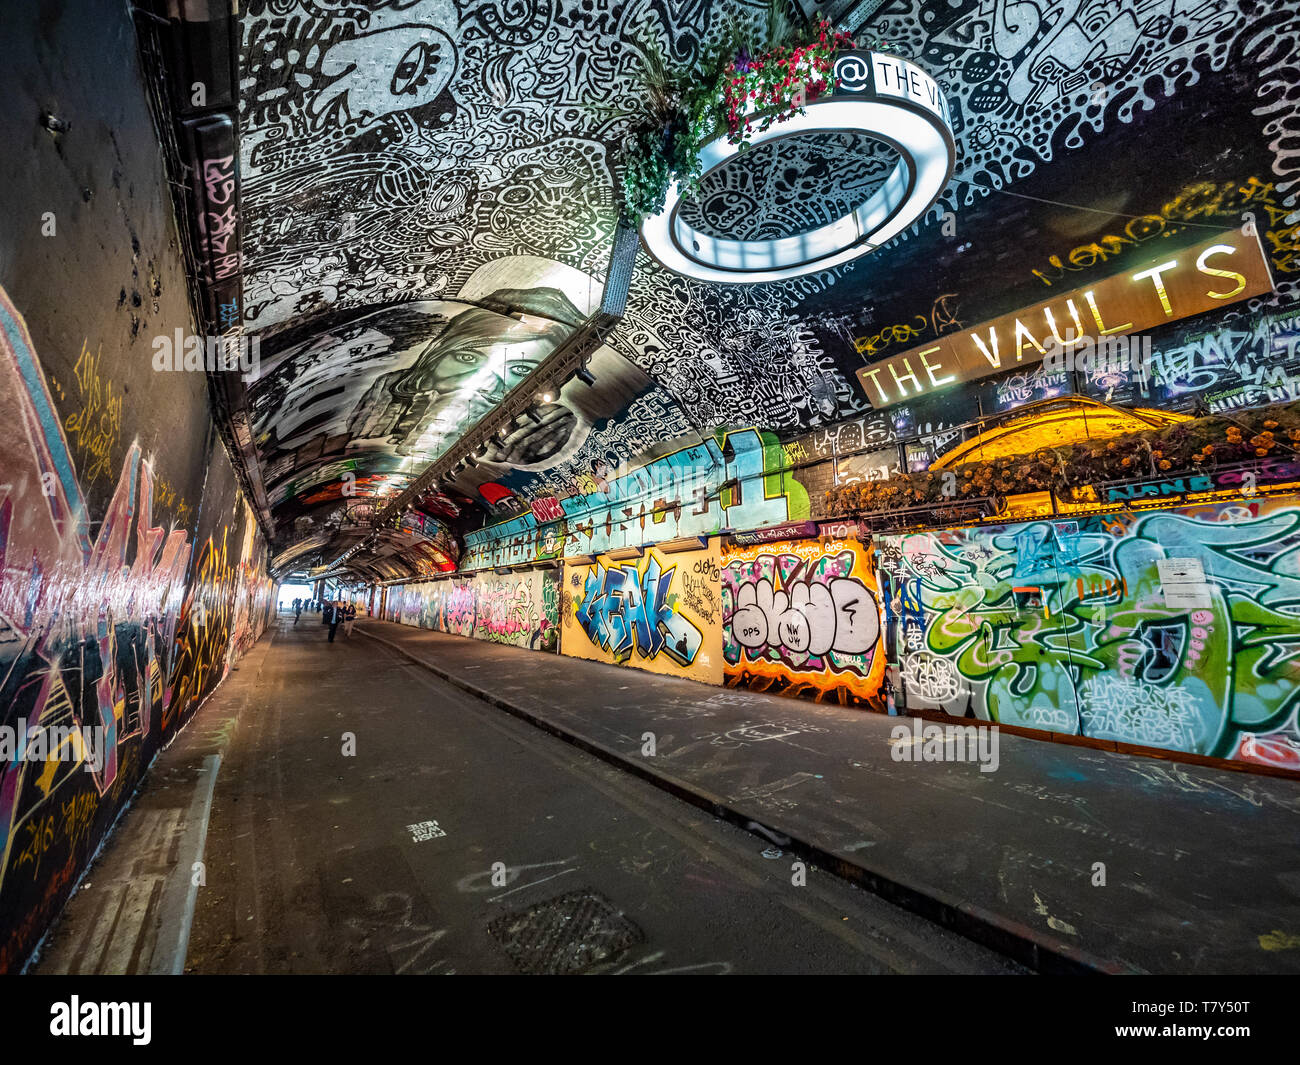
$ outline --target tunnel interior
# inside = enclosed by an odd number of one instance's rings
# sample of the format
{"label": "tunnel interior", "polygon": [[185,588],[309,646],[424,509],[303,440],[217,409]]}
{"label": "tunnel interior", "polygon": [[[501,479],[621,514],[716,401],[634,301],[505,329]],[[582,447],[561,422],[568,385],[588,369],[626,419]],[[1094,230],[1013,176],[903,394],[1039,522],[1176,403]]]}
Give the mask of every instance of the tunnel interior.
{"label": "tunnel interior", "polygon": [[[1135,749],[1300,773],[1300,403],[1297,94],[1300,6],[1264,2],[907,0],[781,4],[790,20],[845,35],[826,55],[873,55],[875,106],[903,112],[897,130],[789,127],[707,172],[664,230],[683,256],[742,247],[728,280],[681,272],[628,207],[639,144],[666,168],[663,100],[701,82],[710,63],[769,46],[768,4],[406,0],[194,0],[108,5],[72,0],[62,5],[7,5],[0,138],[0,352],[3,677],[0,791],[0,973],[19,970],[65,903],[151,763],[263,637],[288,599],[349,601],[361,617],[645,673],[873,712],[903,709]],[[934,195],[878,247],[860,233],[839,264],[756,281],[774,247],[813,249],[836,220],[901,211],[930,171],[910,132],[922,120],[946,166]],[[860,87],[835,75],[798,117],[854,107]],[[24,747],[39,738],[76,756],[41,762]]]}

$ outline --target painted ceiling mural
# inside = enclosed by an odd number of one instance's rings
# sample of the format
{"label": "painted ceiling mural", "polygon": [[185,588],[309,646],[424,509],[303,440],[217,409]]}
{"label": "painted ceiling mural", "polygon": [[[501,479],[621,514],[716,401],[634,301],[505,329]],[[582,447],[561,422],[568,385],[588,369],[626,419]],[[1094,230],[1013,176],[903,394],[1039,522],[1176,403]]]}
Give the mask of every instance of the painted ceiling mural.
{"label": "painted ceiling mural", "polygon": [[[873,412],[855,371],[926,339],[1043,299],[1053,285],[1071,287],[1255,217],[1279,292],[1205,323],[1191,318],[1154,334],[1166,371],[1154,380],[1089,380],[1097,397],[1161,406],[1207,397],[1219,406],[1265,395],[1243,388],[1287,333],[1296,295],[1295,181],[1300,3],[1222,0],[887,0],[864,29],[919,61],[948,91],[957,141],[955,178],[925,218],[887,248],[833,271],[766,286],[717,286],[674,275],[639,253],[626,316],[598,356],[597,387],[570,384],[539,425],[521,426],[476,474],[419,508],[439,539],[529,510],[537,500],[574,498],[605,466],[679,452],[725,427],[749,427],[791,439],[814,430],[881,444],[1058,393],[1065,383],[1041,372],[1002,375],[947,395]],[[317,564],[338,556],[342,536],[403,488],[544,358],[599,301],[619,199],[616,177],[628,103],[638,97],[642,58],[654,40],[673,68],[688,69],[730,18],[758,21],[767,5],[707,0],[523,0],[507,5],[446,0],[250,0],[241,14],[241,148],[246,330],[263,338],[261,375],[250,391],[257,443],[282,551]],[[797,137],[754,152],[762,168],[729,167],[709,181],[693,210],[705,231],[741,236],[803,231],[869,196],[887,166],[888,148],[845,133],[819,143]]]}

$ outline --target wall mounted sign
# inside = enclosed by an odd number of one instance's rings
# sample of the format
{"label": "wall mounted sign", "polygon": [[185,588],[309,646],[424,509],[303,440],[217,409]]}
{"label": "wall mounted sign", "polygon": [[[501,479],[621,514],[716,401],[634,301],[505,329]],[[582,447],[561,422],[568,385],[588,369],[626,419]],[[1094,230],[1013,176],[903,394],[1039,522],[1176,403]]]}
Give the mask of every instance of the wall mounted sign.
{"label": "wall mounted sign", "polygon": [[809,521],[784,524],[752,530],[736,531],[731,534],[731,540],[734,544],[742,546],[813,537],[817,535],[817,524]]}
{"label": "wall mounted sign", "polygon": [[[828,269],[864,255],[889,240],[920,218],[939,196],[951,176],[956,156],[949,107],[940,85],[920,67],[895,55],[853,50],[838,53],[833,63],[833,91],[783,122],[752,135],[749,145],[812,133],[862,132],[891,145],[900,153],[896,166],[870,197],[843,217],[810,231],[767,239],[734,240],[716,237],[691,227],[679,215],[682,191],[677,181],[670,186],[663,210],[643,222],[641,232],[648,251],[672,272],[726,284],[768,282]],[[702,179],[732,161],[742,148],[723,134],[706,144],[701,152]]]}
{"label": "wall mounted sign", "polygon": [[944,336],[858,370],[858,379],[873,407],[880,408],[949,387],[1040,362],[1051,348],[1068,352],[1083,345],[1094,347],[1109,337],[1131,335],[1272,291],[1271,271],[1257,236],[1230,229],[1183,250],[1172,252],[1146,265],[1052,297],[1044,302]]}
{"label": "wall mounted sign", "polygon": [[1129,484],[1106,485],[1105,503],[1126,503],[1136,500],[1165,498],[1190,494],[1238,490],[1244,495],[1251,495],[1257,486],[1282,484],[1300,481],[1300,461],[1270,460],[1248,467],[1224,469],[1200,474],[1193,474]]}

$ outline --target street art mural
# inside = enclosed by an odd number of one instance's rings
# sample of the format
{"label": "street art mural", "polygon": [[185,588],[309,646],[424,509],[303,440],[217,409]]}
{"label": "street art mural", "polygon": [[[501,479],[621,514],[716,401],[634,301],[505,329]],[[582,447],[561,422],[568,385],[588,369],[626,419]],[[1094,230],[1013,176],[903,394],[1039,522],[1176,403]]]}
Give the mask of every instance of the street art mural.
{"label": "street art mural", "polygon": [[[1291,326],[1300,263],[1295,181],[1300,3],[1215,0],[889,0],[860,29],[913,58],[944,85],[953,114],[958,167],[928,216],[866,261],[772,285],[708,285],[670,274],[644,253],[637,258],[626,314],[597,357],[595,392],[539,406],[540,424],[521,421],[487,457],[489,478],[461,475],[456,495],[473,570],[746,526],[708,509],[726,478],[703,472],[678,492],[600,499],[621,474],[694,449],[712,458],[713,430],[737,425],[781,440],[822,432],[844,479],[868,480],[894,467],[893,444],[1077,389],[1112,402],[1225,410],[1300,394]],[[655,43],[671,72],[686,72],[732,24],[763,21],[765,0],[675,5],[523,4],[506,16],[492,4],[443,0],[250,0],[238,23],[241,82],[240,177],[246,331],[264,335],[265,374],[251,388],[265,478],[286,541],[330,534],[346,471],[377,506],[532,370],[598,303],[618,212],[627,102],[645,96],[641,67]],[[1017,371],[871,416],[855,371],[870,363],[1187,244],[1247,220],[1257,228],[1278,292],[1212,321],[1173,322],[1153,332],[1158,365],[1145,376]],[[787,140],[716,176],[710,194],[691,209],[707,232],[736,236],[769,223],[798,232],[872,189],[881,167],[857,137]],[[933,439],[902,460],[911,468],[944,448]],[[612,376],[654,385],[606,392]],[[881,454],[852,457],[849,440]]]}
{"label": "street art mural", "polygon": [[[938,205],[886,253],[841,271],[836,281],[793,293],[791,312],[843,373],[1151,259],[1171,256],[1218,226],[1252,226],[1273,273],[1277,291],[1223,317],[1165,325],[1151,333],[1162,356],[1152,373],[1066,375],[1016,369],[975,388],[952,389],[946,399],[957,422],[1077,390],[1108,400],[1190,409],[1200,400],[1219,410],[1297,395],[1294,345],[1285,322],[1297,306],[1300,227],[1295,211],[1296,150],[1283,131],[1295,127],[1300,5],[1140,1],[1090,5],[1056,0],[1009,3],[1000,0],[907,0],[886,5],[870,23],[889,42],[914,58],[944,84],[955,118],[958,169]],[[1231,142],[1231,161],[1219,153]]]}
{"label": "street art mural", "polygon": [[447,633],[548,652],[557,652],[559,641],[559,569],[540,569],[513,575],[479,574],[470,578],[414,583],[392,587],[388,591],[385,614],[387,620]]}
{"label": "street art mural", "polygon": [[602,555],[589,564],[565,564],[561,597],[562,630],[561,651],[566,655],[721,685],[723,673],[720,655],[721,602],[717,547],[713,542],[706,549],[668,554],[650,548],[639,558],[621,561]]}
{"label": "street art mural", "polygon": [[154,518],[163,493],[155,465],[135,442],[124,445],[115,488],[101,514],[89,507],[65,428],[80,412],[61,417],[22,317],[0,289],[0,423],[5,434],[4,482],[0,490],[0,727],[0,973],[20,966],[64,900],[151,761],[266,627],[274,596],[266,572],[266,549],[219,443],[211,450],[209,484],[197,535]]}
{"label": "street art mural", "polygon": [[722,645],[726,685],[849,705],[880,708],[879,689],[885,670],[879,598],[869,550],[856,540],[783,541],[754,547],[729,546],[722,550]]}
{"label": "street art mural", "polygon": [[907,704],[1014,725],[1300,769],[1300,501],[1293,496],[1170,511],[918,533],[877,538],[877,556]]}
{"label": "street art mural", "polygon": [[691,443],[628,469],[596,464],[596,472],[570,495],[556,499],[558,520],[540,522],[535,511],[467,534],[464,569],[519,564],[565,555],[591,554],[692,536],[714,535],[726,528],[751,529],[810,517],[810,495],[791,467],[790,459],[775,434],[746,429],[719,432],[712,439]]}

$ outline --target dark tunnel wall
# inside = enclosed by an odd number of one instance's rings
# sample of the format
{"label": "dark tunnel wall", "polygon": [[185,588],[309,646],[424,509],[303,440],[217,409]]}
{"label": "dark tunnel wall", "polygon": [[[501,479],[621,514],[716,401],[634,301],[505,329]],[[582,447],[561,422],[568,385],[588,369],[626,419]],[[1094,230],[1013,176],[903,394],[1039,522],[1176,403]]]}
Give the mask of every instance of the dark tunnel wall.
{"label": "dark tunnel wall", "polygon": [[266,626],[274,590],[266,574],[266,549],[208,413],[206,380],[201,372],[155,372],[153,338],[192,331],[182,258],[126,5],[84,0],[62,5],[6,4],[0,30],[8,49],[0,80],[8,105],[0,119],[0,181],[6,209],[0,213],[0,553],[0,727],[0,973],[19,969],[58,911],[159,749],[182,727]]}

